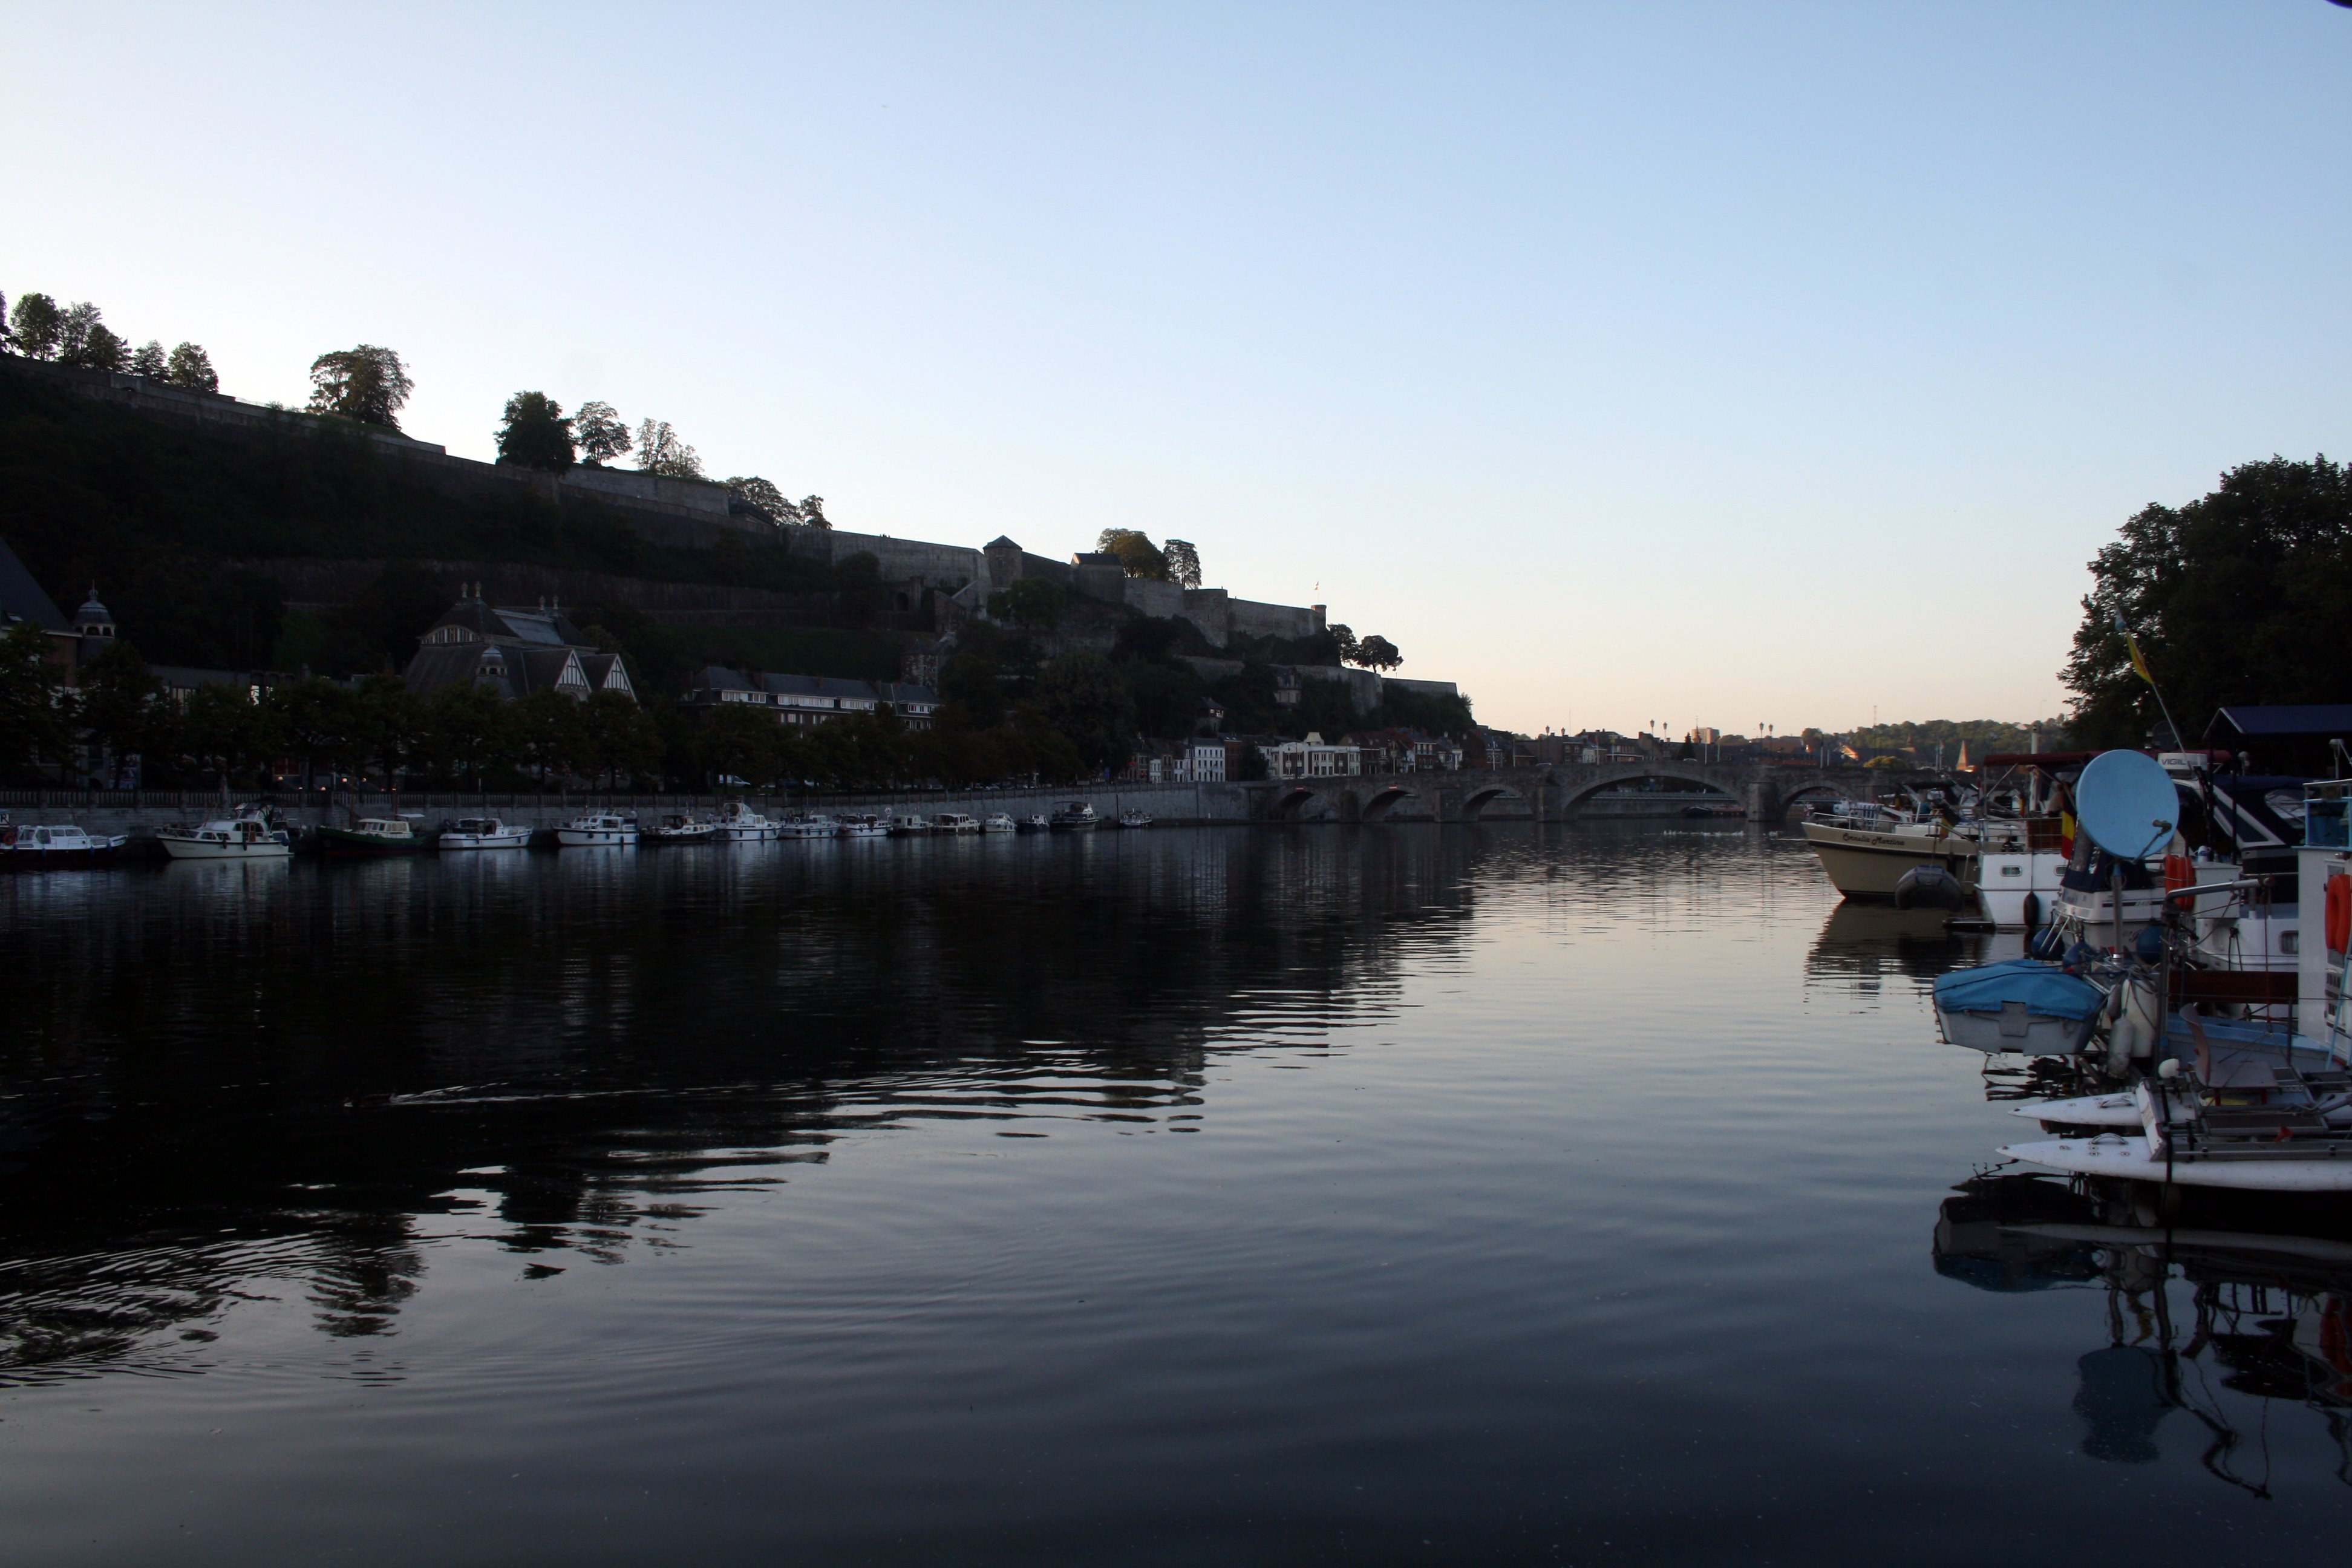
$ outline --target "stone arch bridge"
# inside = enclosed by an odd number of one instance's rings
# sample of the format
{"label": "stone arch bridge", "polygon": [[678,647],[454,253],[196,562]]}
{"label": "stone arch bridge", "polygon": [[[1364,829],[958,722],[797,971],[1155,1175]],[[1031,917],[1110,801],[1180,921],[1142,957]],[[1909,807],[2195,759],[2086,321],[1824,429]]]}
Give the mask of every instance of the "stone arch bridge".
{"label": "stone arch bridge", "polygon": [[1474,770],[1256,782],[1245,784],[1251,820],[1328,822],[1527,820],[1557,821],[1572,818],[1589,797],[1613,787],[1657,779],[1720,795],[1746,808],[1750,820],[1776,820],[1800,800],[1872,796],[1890,775],[1856,767],[1815,768],[1749,763],[1562,763],[1498,770]]}

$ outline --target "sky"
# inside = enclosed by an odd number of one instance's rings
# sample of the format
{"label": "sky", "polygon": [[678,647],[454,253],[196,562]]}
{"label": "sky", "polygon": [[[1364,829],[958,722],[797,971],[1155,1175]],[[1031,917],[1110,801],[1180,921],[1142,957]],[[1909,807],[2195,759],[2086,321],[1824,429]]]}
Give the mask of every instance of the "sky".
{"label": "sky", "polygon": [[1115,525],[1195,542],[1209,582],[1252,599],[1309,604],[1404,652],[1403,675],[1458,681],[1486,721],[1521,730],[1853,727],[1878,719],[2049,717],[2094,552],[2142,505],[2194,500],[2237,462],[2352,449],[2352,11],[2318,0],[2194,5],[1287,5],[111,7],[0,4],[16,68],[1,100],[0,291],[94,300],[124,337],[203,342],[234,395],[299,404],[317,353],[362,342],[395,347],[416,381],[407,433],[487,458],[504,400],[523,388],[672,422],[715,477],[759,473],[856,530],[1066,556]]}

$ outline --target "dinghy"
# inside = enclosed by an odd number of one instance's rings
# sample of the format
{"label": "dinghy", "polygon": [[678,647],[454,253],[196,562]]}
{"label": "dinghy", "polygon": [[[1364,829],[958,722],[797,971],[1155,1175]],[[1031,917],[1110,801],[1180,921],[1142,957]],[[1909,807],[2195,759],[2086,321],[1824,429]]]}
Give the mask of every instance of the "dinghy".
{"label": "dinghy", "polygon": [[1934,984],[1934,1007],[1947,1040],[1992,1056],[2011,1052],[2034,1056],[2074,1055],[2089,1043],[2106,997],[2097,985],[2053,963],[2021,958],[1940,975]]}

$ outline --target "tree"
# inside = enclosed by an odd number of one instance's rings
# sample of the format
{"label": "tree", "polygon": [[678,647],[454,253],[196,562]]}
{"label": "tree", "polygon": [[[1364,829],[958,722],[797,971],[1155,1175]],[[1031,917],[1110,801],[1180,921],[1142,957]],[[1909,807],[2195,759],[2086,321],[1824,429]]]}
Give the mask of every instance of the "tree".
{"label": "tree", "polygon": [[649,717],[634,699],[617,690],[597,690],[580,704],[584,761],[591,772],[611,787],[625,774],[632,778],[650,771],[658,760],[661,743]]}
{"label": "tree", "polygon": [[1200,588],[1202,584],[1202,570],[1196,548],[1192,542],[1171,538],[1165,542],[1162,552],[1170,580],[1185,588]]}
{"label": "tree", "polygon": [[50,637],[35,623],[20,622],[0,636],[0,776],[30,777],[41,762],[60,756],[70,741],[70,731],[60,704],[56,670],[49,665]]}
{"label": "tree", "polygon": [[561,474],[575,464],[572,421],[563,416],[561,405],[539,391],[525,391],[511,395],[503,408],[504,422],[497,434],[498,463]]}
{"label": "tree", "polygon": [[351,760],[375,762],[388,788],[395,787],[399,773],[421,752],[429,734],[425,707],[397,676],[378,673],[362,679],[355,691],[355,735],[359,753]]}
{"label": "tree", "polygon": [[798,505],[803,522],[808,526],[822,529],[830,529],[832,525],[824,511],[824,501],[822,496],[812,494],[802,499]]}
{"label": "tree", "polygon": [[1051,629],[1057,626],[1069,600],[1068,591],[1060,584],[1045,578],[1021,577],[1003,590],[990,595],[987,607],[991,617],[1010,621],[1026,630]]}
{"label": "tree", "polygon": [[69,307],[60,319],[58,349],[58,363],[83,368],[120,372],[129,364],[129,345],[103,323],[99,307],[86,300]]}
{"label": "tree", "polygon": [[731,477],[724,481],[732,496],[761,510],[776,523],[800,523],[805,519],[803,510],[789,499],[772,483],[758,476]]}
{"label": "tree", "polygon": [[1380,670],[1391,670],[1401,666],[1403,658],[1396,647],[1383,637],[1374,635],[1363,638],[1348,657],[1349,661],[1366,668]]}
{"label": "tree", "polygon": [[275,752],[280,731],[273,710],[255,703],[243,687],[206,682],[191,694],[178,722],[175,750],[194,761],[199,769],[218,771],[224,777],[254,759],[265,761]]}
{"label": "tree", "polygon": [[45,361],[56,358],[63,329],[63,315],[51,297],[37,291],[20,296],[10,315],[10,335],[17,353],[35,360]]}
{"label": "tree", "polygon": [[588,764],[585,729],[581,717],[582,704],[548,688],[541,688],[516,703],[513,717],[523,758],[537,770],[543,788],[551,773],[560,777]]}
{"label": "tree", "polygon": [[512,706],[488,686],[469,682],[445,687],[434,696],[427,707],[427,752],[440,765],[466,778],[473,787],[481,788],[485,771],[510,761],[520,748],[520,734]]}
{"label": "tree", "polygon": [[1097,551],[1118,557],[1128,576],[1153,580],[1168,580],[1171,565],[1162,552],[1150,542],[1147,535],[1138,531],[1112,528],[1103,530],[1098,537]]}
{"label": "tree", "polygon": [[118,772],[126,758],[145,753],[163,739],[168,713],[160,684],[131,642],[114,641],[80,671],[75,695],[75,717],[94,748],[110,753]]}
{"label": "tree", "polygon": [[2088,565],[2095,581],[2063,679],[2077,699],[2069,723],[2075,745],[2143,745],[2161,718],[2153,693],[2134,670],[2116,617],[2130,628],[2189,744],[2200,740],[2217,708],[2232,703],[2309,703],[2339,700],[2345,692],[2339,648],[2343,628],[2352,622],[2352,470],[2320,456],[2306,463],[2273,457],[2224,473],[2217,490],[2179,508],[2152,503],[2132,518]]}
{"label": "tree", "polygon": [[712,781],[731,775],[755,786],[773,783],[780,775],[786,757],[782,727],[772,711],[742,704],[722,703],[702,715],[693,746],[694,759]]}
{"label": "tree", "polygon": [[1135,711],[1126,686],[1109,660],[1096,653],[1066,653],[1048,662],[1041,672],[1036,688],[1036,703],[1049,721],[1071,742],[1087,765],[1099,766],[1124,755],[1135,732]]}
{"label": "tree", "polygon": [[151,339],[132,354],[129,367],[131,374],[152,380],[163,380],[167,368],[166,355],[159,341]]}
{"label": "tree", "polygon": [[1345,624],[1335,623],[1327,626],[1327,634],[1337,650],[1339,663],[1350,663],[1356,660],[1360,646],[1352,629]]}
{"label": "tree", "polygon": [[316,358],[310,370],[314,389],[308,407],[311,413],[337,416],[360,423],[398,430],[397,412],[408,400],[415,386],[397,353],[389,348],[362,343],[350,350],[331,352]]}
{"label": "tree", "polygon": [[344,763],[355,760],[359,725],[354,695],[349,688],[320,677],[272,689],[264,700],[289,751],[303,757],[303,776],[307,784],[322,760],[337,772]]}
{"label": "tree", "polygon": [[697,450],[682,441],[668,423],[647,419],[642,421],[636,433],[637,466],[641,471],[671,478],[699,479],[704,475]]}
{"label": "tree", "polygon": [[632,442],[629,432],[611,405],[593,399],[580,405],[573,418],[573,436],[583,462],[589,467],[603,467],[631,451]]}
{"label": "tree", "polygon": [[205,393],[217,393],[218,378],[205,351],[200,346],[189,342],[183,342],[171,352],[163,376],[169,384],[184,389]]}

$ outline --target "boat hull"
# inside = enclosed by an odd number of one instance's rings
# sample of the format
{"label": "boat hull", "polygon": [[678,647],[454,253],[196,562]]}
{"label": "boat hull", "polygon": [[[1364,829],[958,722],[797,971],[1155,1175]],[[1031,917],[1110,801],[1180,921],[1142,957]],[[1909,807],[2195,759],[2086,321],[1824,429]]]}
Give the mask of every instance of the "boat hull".
{"label": "boat hull", "polygon": [[174,860],[205,861],[210,860],[267,860],[289,858],[292,852],[290,844],[268,840],[246,843],[235,842],[205,841],[158,834],[157,839],[169,858]]}
{"label": "boat hull", "polygon": [[436,847],[442,852],[528,848],[530,837],[530,829],[518,829],[511,832],[493,835],[442,835]]}
{"label": "boat hull", "polygon": [[422,837],[398,839],[359,834],[335,827],[320,827],[315,831],[321,852],[330,858],[379,858],[419,853],[425,846]]}
{"label": "boat hull", "polygon": [[564,827],[555,830],[558,846],[564,847],[633,847],[639,843],[639,833],[635,828],[598,829]]}
{"label": "boat hull", "polygon": [[1974,891],[1978,884],[1979,848],[1973,841],[1950,836],[1931,836],[1874,831],[1810,822],[1801,826],[1832,886],[1847,899],[1893,901],[1901,877],[1916,866],[1937,866],[1954,877],[1965,890]]}
{"label": "boat hull", "polygon": [[0,853],[0,868],[16,871],[36,871],[51,869],[102,868],[113,864],[118,847],[110,845],[57,850],[16,848]]}
{"label": "boat hull", "polygon": [[2168,1164],[2160,1157],[2152,1157],[2146,1135],[2103,1134],[2095,1137],[2054,1139],[2008,1145],[1998,1152],[2005,1157],[2069,1173],[2230,1190],[2275,1192],[2352,1192],[2352,1156],[2332,1158],[2287,1155],[2264,1159],[2177,1160]]}

